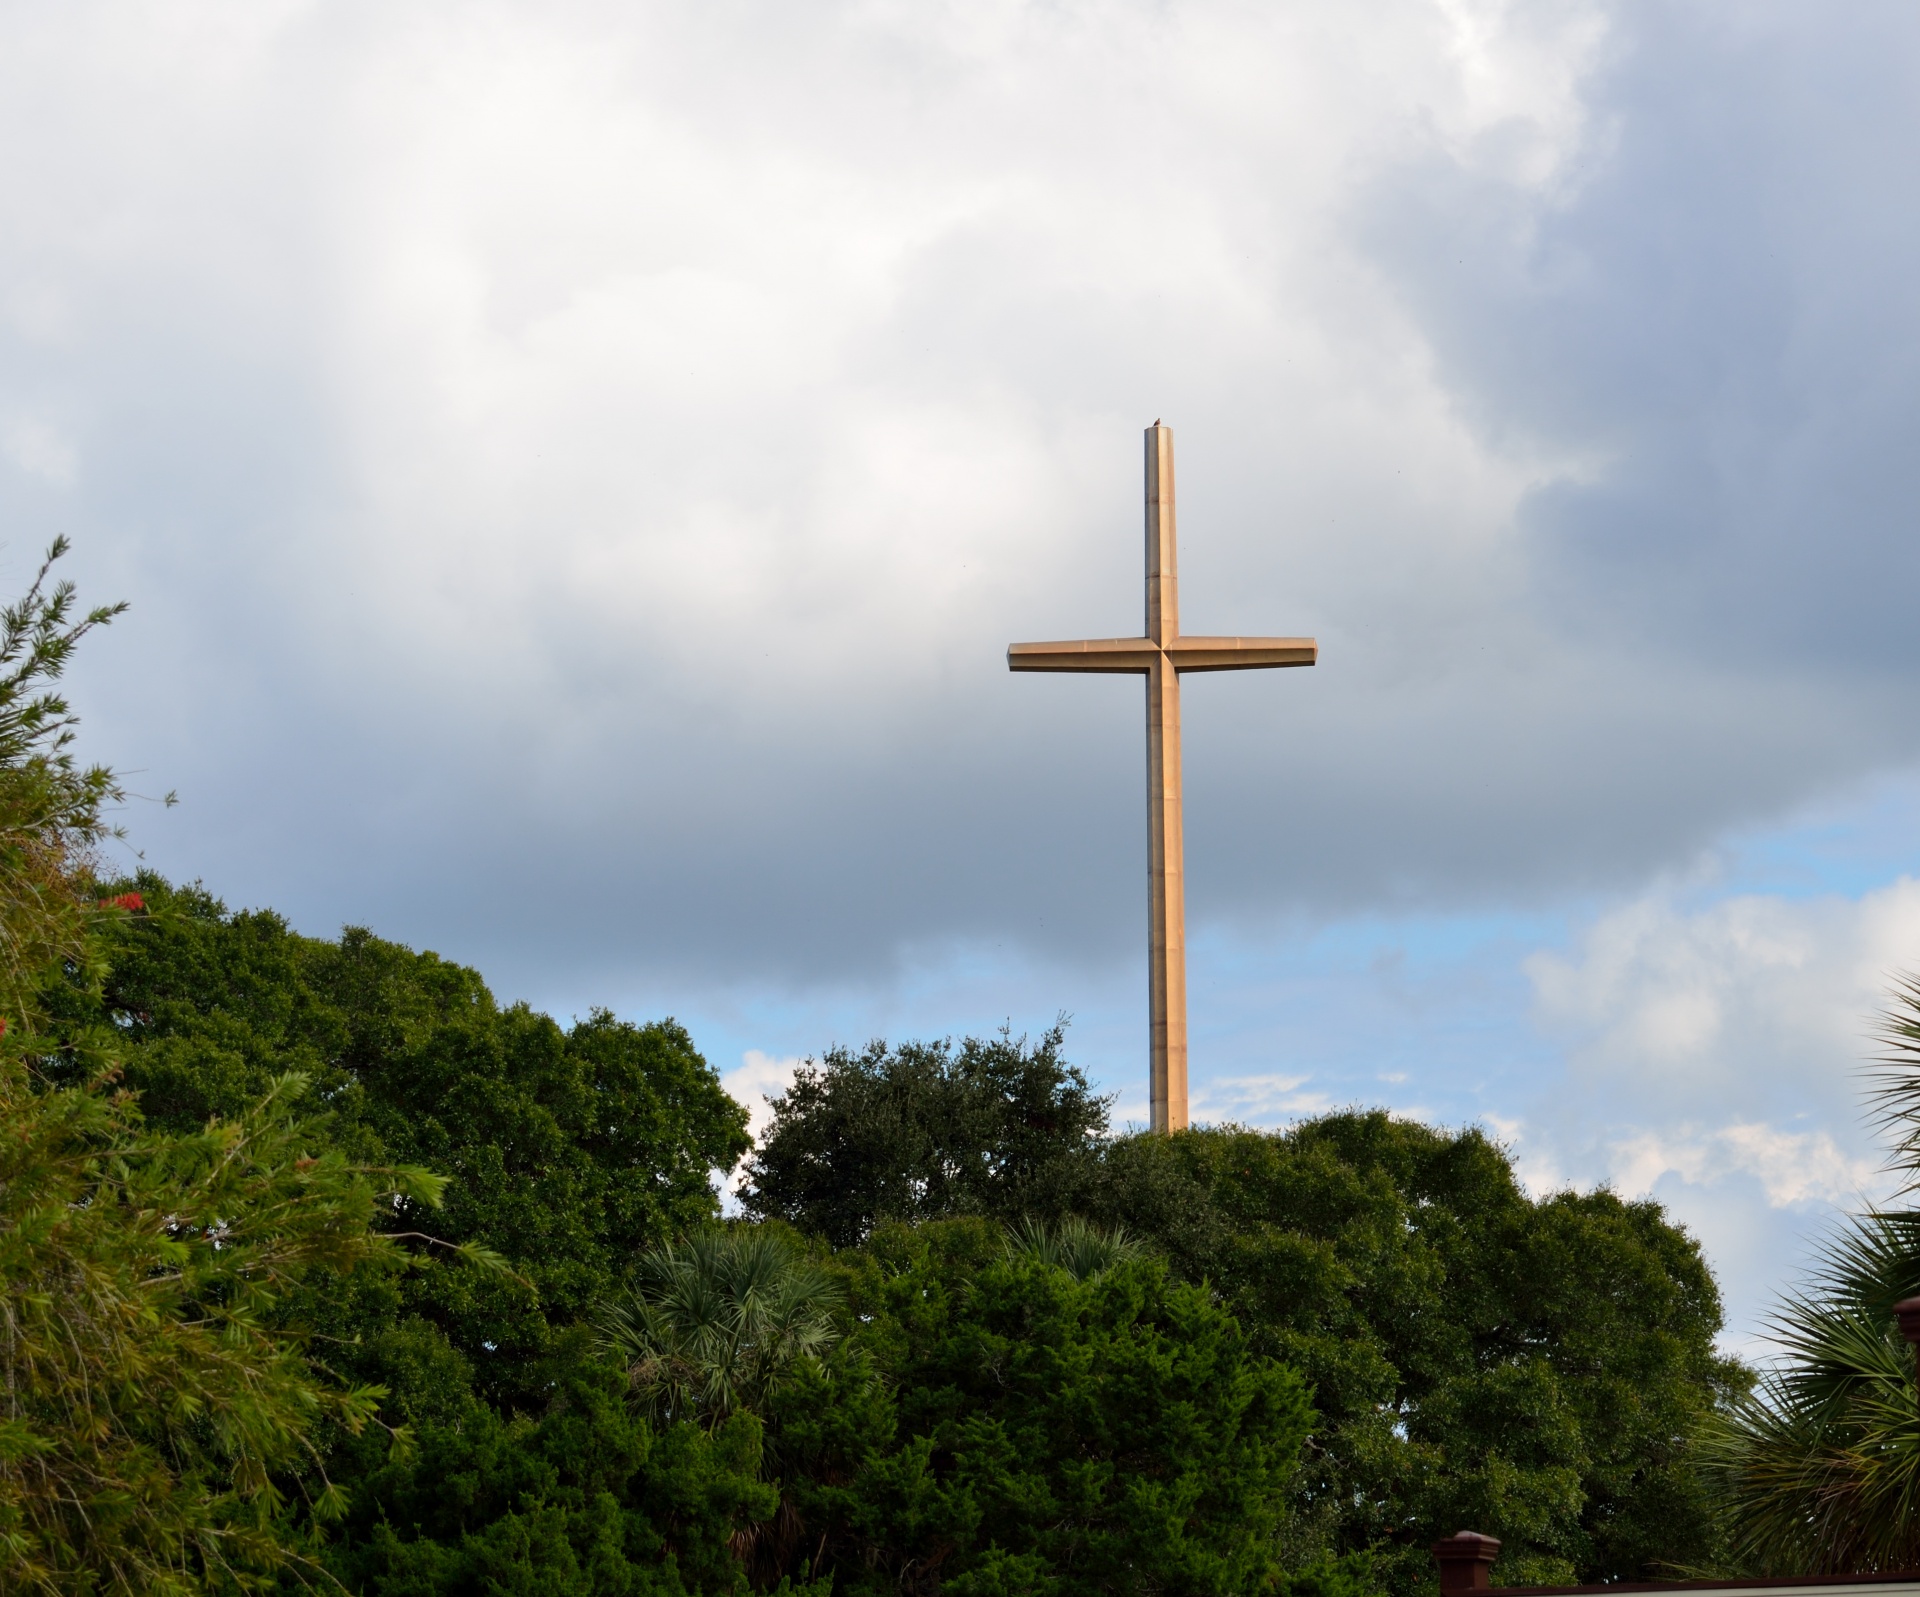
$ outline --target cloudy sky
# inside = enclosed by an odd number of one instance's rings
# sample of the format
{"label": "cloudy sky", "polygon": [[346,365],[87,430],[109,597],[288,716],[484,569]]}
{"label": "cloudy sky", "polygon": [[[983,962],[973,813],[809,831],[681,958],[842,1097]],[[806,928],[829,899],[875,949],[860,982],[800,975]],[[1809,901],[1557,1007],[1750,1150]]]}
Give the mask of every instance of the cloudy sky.
{"label": "cloudy sky", "polygon": [[1603,1181],[1669,1202],[1719,1265],[1741,1339],[1832,1210],[1883,1184],[1856,1077],[1889,973],[1920,964],[1920,225],[1908,191],[1920,120],[1920,13],[1907,4],[1067,1],[80,4],[0,9],[0,577],[17,588],[52,534],[71,534],[85,595],[135,604],[76,674],[90,750],[183,802],[128,817],[152,863],[322,934],[354,922],[479,965],[504,997],[681,1018],[744,1096],[828,1042],[1073,1021],[1072,1051],[1130,1119],[1145,1116],[1143,729],[1137,681],[1008,675],[1008,640],[1135,631],[1140,601],[1140,429],[1164,416],[1178,437],[1184,622],[1192,631],[1317,634],[1316,671],[1197,678],[1185,695],[1195,1113],[1265,1124],[1351,1102],[1495,1128],[1538,1188]]}

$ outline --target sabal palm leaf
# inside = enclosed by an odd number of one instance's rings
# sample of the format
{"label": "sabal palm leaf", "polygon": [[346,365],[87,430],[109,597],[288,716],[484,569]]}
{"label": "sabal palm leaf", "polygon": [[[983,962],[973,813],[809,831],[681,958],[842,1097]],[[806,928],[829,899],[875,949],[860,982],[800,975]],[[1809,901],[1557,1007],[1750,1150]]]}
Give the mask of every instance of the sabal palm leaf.
{"label": "sabal palm leaf", "polygon": [[1891,1145],[1891,1167],[1906,1174],[1906,1191],[1920,1187],[1920,976],[1908,975],[1895,979],[1889,1008],[1880,1015],[1875,1034],[1884,1051],[1874,1061],[1875,1079],[1867,1097]]}
{"label": "sabal palm leaf", "polygon": [[[1822,1250],[1805,1291],[1785,1301],[1768,1328],[1781,1357],[1748,1395],[1728,1407],[1709,1440],[1709,1451],[1721,1470],[1735,1551],[1767,1574],[1794,1575],[1885,1571],[1920,1566],[1920,1399],[1913,1352],[1896,1330],[1894,1304],[1920,1293],[1920,1212],[1887,1209],[1854,1216]],[[1905,1191],[1920,1189],[1920,978],[1899,980],[1878,1031],[1884,1047],[1868,1097],[1891,1144],[1890,1165],[1906,1176]]]}
{"label": "sabal palm leaf", "polygon": [[1775,1332],[1791,1356],[1727,1411],[1708,1443],[1707,1454],[1724,1472],[1732,1536],[1737,1553],[1769,1574],[1838,1574],[1910,1568],[1920,1561],[1920,1406],[1916,1399],[1913,1355],[1887,1316],[1864,1314],[1856,1308],[1800,1299],[1783,1309]]}
{"label": "sabal palm leaf", "polygon": [[760,1410],[772,1390],[800,1360],[820,1358],[839,1338],[840,1293],[830,1277],[790,1242],[766,1228],[715,1228],[644,1257],[636,1268],[634,1290],[601,1308],[598,1318],[603,1344],[626,1364],[633,1392],[662,1418],[694,1418],[710,1424],[739,1409]]}
{"label": "sabal palm leaf", "polygon": [[1008,1254],[1033,1259],[1053,1267],[1063,1269],[1080,1281],[1091,1279],[1120,1263],[1144,1256],[1146,1247],[1122,1227],[1102,1228],[1078,1216],[1068,1216],[1054,1223],[1028,1218],[1010,1229],[1007,1241]]}

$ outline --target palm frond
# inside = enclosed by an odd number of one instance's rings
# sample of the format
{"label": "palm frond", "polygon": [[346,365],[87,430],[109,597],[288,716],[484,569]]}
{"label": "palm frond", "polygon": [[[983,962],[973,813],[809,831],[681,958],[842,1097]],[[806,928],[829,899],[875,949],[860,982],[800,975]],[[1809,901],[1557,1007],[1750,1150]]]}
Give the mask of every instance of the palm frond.
{"label": "palm frond", "polygon": [[1912,1215],[1873,1213],[1853,1218],[1823,1249],[1808,1290],[1785,1300],[1769,1322],[1769,1335],[1782,1354],[1748,1393],[1728,1405],[1706,1440],[1706,1458],[1720,1475],[1735,1554],[1766,1574],[1799,1575],[1885,1572],[1920,1565],[1920,1401],[1913,1350],[1898,1333],[1891,1306],[1920,1282],[1920,1226]]}
{"label": "palm frond", "polygon": [[636,1267],[633,1290],[600,1308],[597,1319],[603,1345],[627,1366],[630,1388],[641,1403],[662,1419],[695,1419],[710,1425],[740,1409],[758,1410],[798,1362],[821,1358],[839,1338],[840,1292],[830,1277],[787,1239],[766,1228],[713,1227],[644,1257]]}
{"label": "palm frond", "polygon": [[1882,1051],[1869,1061],[1869,1086],[1866,1094],[1872,1115],[1890,1142],[1889,1167],[1904,1175],[1904,1191],[1920,1190],[1920,975],[1906,974],[1894,978],[1887,1007],[1877,1016],[1873,1034]]}
{"label": "palm frond", "polygon": [[1146,1255],[1146,1247],[1122,1227],[1102,1228],[1078,1216],[1068,1216],[1054,1223],[1029,1218],[1010,1228],[1006,1246],[1010,1256],[1025,1257],[1068,1272],[1078,1280],[1090,1280],[1119,1264]]}

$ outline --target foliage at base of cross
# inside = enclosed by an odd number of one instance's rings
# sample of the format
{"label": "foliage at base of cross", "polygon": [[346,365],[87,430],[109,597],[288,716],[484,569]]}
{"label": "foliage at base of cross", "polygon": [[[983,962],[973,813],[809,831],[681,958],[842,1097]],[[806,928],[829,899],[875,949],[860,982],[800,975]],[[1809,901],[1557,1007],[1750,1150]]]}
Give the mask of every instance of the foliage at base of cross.
{"label": "foliage at base of cross", "polygon": [[882,1229],[865,1248],[838,1256],[858,1334],[786,1386],[772,1412],[773,1431],[793,1507],[796,1550],[835,1572],[837,1590],[875,1594],[899,1589],[1228,1592],[1265,1590],[1281,1575],[1286,1489],[1311,1424],[1310,1399],[1297,1372],[1253,1352],[1235,1319],[1202,1288],[1175,1280],[1157,1257],[1119,1258],[1080,1277],[1034,1248],[1011,1245],[999,1225],[974,1218]]}
{"label": "foliage at base of cross", "polygon": [[[1722,1320],[1718,1292],[1696,1243],[1650,1202],[1628,1202],[1607,1191],[1528,1198],[1502,1150],[1476,1129],[1451,1134],[1377,1112],[1337,1112],[1277,1133],[1232,1128],[1111,1139],[1081,1076],[1063,1061],[1058,1029],[1027,1050],[1010,1040],[832,1056],[800,1074],[750,1163],[746,1208],[851,1243],[891,1217],[921,1222],[968,1210],[1003,1219],[1072,1212],[1128,1231],[1162,1253],[1177,1278],[1207,1283],[1243,1326],[1251,1346],[1304,1375],[1318,1418],[1291,1491],[1290,1545],[1330,1556],[1369,1552],[1378,1580],[1408,1593],[1432,1583],[1428,1544],[1462,1524],[1498,1525],[1507,1543],[1495,1578],[1508,1585],[1650,1579],[1684,1569],[1728,1568],[1720,1515],[1700,1443],[1711,1416],[1747,1388],[1748,1372],[1713,1351]],[[992,1145],[1018,1142],[1019,1161],[995,1160]],[[829,1186],[818,1176],[829,1164],[845,1178]],[[1017,1140],[996,1122],[1022,1117]]]}

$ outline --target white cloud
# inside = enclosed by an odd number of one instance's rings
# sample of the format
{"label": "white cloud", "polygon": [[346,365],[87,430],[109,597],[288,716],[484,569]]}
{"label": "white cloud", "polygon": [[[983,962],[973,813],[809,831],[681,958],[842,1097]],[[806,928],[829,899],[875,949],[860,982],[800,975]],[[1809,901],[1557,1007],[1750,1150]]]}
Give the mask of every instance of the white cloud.
{"label": "white cloud", "polygon": [[802,1062],[798,1056],[774,1057],[759,1050],[749,1049],[742,1055],[742,1064],[722,1074],[722,1085],[730,1096],[747,1108],[749,1115],[749,1132],[757,1142],[773,1116],[770,1099],[783,1093],[791,1086],[795,1072]]}
{"label": "white cloud", "polygon": [[[1445,148],[1532,191],[1578,160],[1605,11],[1397,0],[1362,17],[1327,0],[1264,12],[1217,0],[1198,5],[638,9],[573,2],[358,10],[92,7],[93,24],[0,23],[0,129],[53,154],[0,177],[0,295],[17,339],[10,388],[30,414],[73,398],[92,491],[75,531],[149,616],[156,660],[132,686],[112,680],[92,723],[188,797],[155,860],[273,897],[305,921],[402,917],[395,930],[525,962],[869,976],[909,941],[1025,935],[1073,958],[1104,942],[1131,877],[1111,871],[1108,844],[1136,808],[1106,775],[1138,766],[1110,684],[1007,682],[1001,656],[1013,635],[1115,630],[1137,611],[1138,428],[1162,413],[1182,429],[1189,615],[1203,627],[1326,631],[1337,670],[1265,687],[1259,717],[1213,739],[1257,791],[1284,741],[1287,765],[1385,795],[1402,785],[1365,769],[1388,747],[1418,759],[1404,716],[1451,715],[1426,662],[1449,651],[1448,680],[1544,645],[1521,617],[1514,507],[1588,447],[1514,449],[1478,438],[1435,375],[1419,329],[1352,229],[1355,190],[1414,146]],[[478,853],[525,862],[514,892],[428,890]],[[1251,849],[1235,893],[1298,880],[1281,841]],[[1370,719],[1370,751],[1340,762],[1314,751]],[[1048,806],[1026,804],[994,772],[1024,762]],[[1344,791],[1309,798],[1309,811],[1354,813]]]}
{"label": "white cloud", "polygon": [[1208,1076],[1192,1083],[1191,1116],[1196,1123],[1232,1123],[1261,1125],[1322,1112],[1333,1106],[1325,1091],[1307,1088],[1308,1076],[1273,1073],[1269,1074],[1225,1074]]}
{"label": "white cloud", "polygon": [[1859,1204],[1886,1186],[1881,1159],[1844,1152],[1830,1133],[1819,1131],[1792,1133],[1762,1123],[1736,1123],[1706,1132],[1689,1126],[1644,1132],[1613,1144],[1609,1150],[1612,1184],[1629,1197],[1652,1196],[1668,1175],[1694,1186],[1713,1185],[1738,1172],[1758,1180],[1771,1207],[1783,1208],[1815,1202],[1840,1205]]}
{"label": "white cloud", "polygon": [[1690,1120],[1764,1105],[1772,1118],[1816,1106],[1829,1117],[1851,1102],[1874,1014],[1884,1003],[1889,975],[1920,966],[1920,882],[1904,877],[1857,899],[1743,894],[1694,908],[1675,893],[1655,891],[1599,917],[1573,954],[1542,952],[1527,961],[1540,1023],[1567,1043],[1576,1081],[1631,1086],[1636,1106]]}
{"label": "white cloud", "polygon": [[[909,944],[1018,939],[1060,960],[1115,956],[1135,895],[1139,717],[1122,683],[1009,681],[1000,664],[1011,637],[1115,631],[1137,614],[1138,429],[1158,413],[1180,430],[1186,612],[1196,628],[1318,631],[1324,664],[1293,679],[1196,683],[1189,711],[1191,904],[1203,916],[1371,913],[1622,885],[1749,819],[1915,750],[1903,616],[1856,626],[1853,604],[1904,584],[1855,580],[1911,540],[1873,540],[1906,493],[1908,376],[1872,363],[1902,348],[1913,242],[1878,201],[1912,106],[1894,86],[1851,90],[1844,127],[1765,76],[1900,58],[1897,12],[1715,25],[1681,8],[1438,0],[1056,4],[637,7],[596,0],[375,8],[96,1],[0,21],[0,138],[41,153],[0,173],[0,414],[37,419],[9,437],[8,509],[49,516],[48,484],[93,571],[136,599],[142,670],[90,677],[91,725],[188,801],[151,857],[326,924],[364,919],[546,974],[869,981]],[[1715,645],[1812,590],[1830,600],[1778,651],[1727,663]],[[1678,1047],[1715,1014],[1679,999],[1644,1023]],[[1700,130],[1696,93],[1760,121],[1739,141]],[[1831,516],[1835,483],[1873,502]]]}
{"label": "white cloud", "polygon": [[1892,1186],[1858,1096],[1874,1014],[1885,1004],[1889,976],[1920,964],[1920,882],[1904,877],[1858,897],[1737,894],[1713,902],[1698,891],[1655,890],[1597,917],[1569,951],[1537,954],[1526,962],[1536,1001],[1536,1021],[1566,1049],[1566,1076],[1542,1091],[1514,1137],[1523,1156],[1583,1183],[1607,1182],[1628,1196],[1653,1196],[1697,1232],[1720,1273],[1735,1328],[1751,1327],[1834,1213],[1888,1197]]}
{"label": "white cloud", "polygon": [[[769,1099],[782,1093],[791,1085],[795,1070],[803,1062],[799,1056],[775,1057],[756,1049],[748,1049],[743,1053],[741,1064],[721,1074],[721,1082],[725,1091],[749,1112],[748,1130],[756,1145],[773,1117]],[[745,1178],[745,1157],[720,1183],[724,1212],[737,1212],[737,1194]]]}

